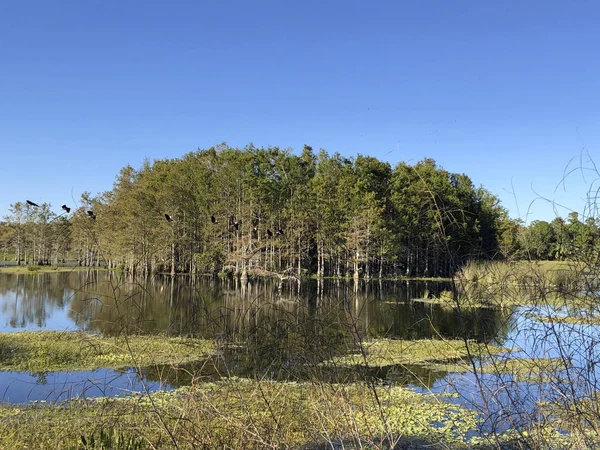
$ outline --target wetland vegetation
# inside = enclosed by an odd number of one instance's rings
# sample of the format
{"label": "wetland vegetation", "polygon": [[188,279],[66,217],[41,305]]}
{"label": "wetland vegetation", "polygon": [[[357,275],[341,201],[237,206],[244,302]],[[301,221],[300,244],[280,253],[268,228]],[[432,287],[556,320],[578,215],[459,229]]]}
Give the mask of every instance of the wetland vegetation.
{"label": "wetland vegetation", "polygon": [[299,156],[278,148],[231,148],[225,145],[120,171],[113,189],[96,196],[84,193],[78,206],[59,215],[47,203],[16,202],[0,228],[0,310],[0,388],[4,390],[0,448],[315,448],[586,448],[599,444],[600,416],[593,407],[597,399],[598,300],[600,234],[595,220],[571,214],[567,220],[533,221],[528,227],[510,218],[494,196],[462,174],[449,173],[430,160],[393,167],[372,157],[345,158],[305,147]]}
{"label": "wetland vegetation", "polygon": [[15,333],[0,333],[0,370],[39,372],[69,370],[92,370],[100,368],[121,368],[133,365],[147,366],[159,364],[166,365],[177,365],[197,360],[207,356],[216,348],[212,342],[200,339],[167,337],[163,336],[139,336],[125,335],[111,338],[79,332],[39,331],[26,331]]}
{"label": "wetland vegetation", "polygon": [[[231,280],[156,277],[140,280],[108,271],[82,271],[0,275],[1,317],[0,352],[3,371],[36,375],[40,384],[54,373],[70,374],[109,368],[123,370],[140,380],[139,391],[89,395],[84,387],[62,385],[71,392],[70,400],[54,402],[31,394],[28,402],[0,407],[3,425],[0,437],[3,446],[30,448],[220,448],[325,448],[332,446],[379,448],[432,446],[436,448],[517,448],[552,444],[554,448],[592,441],[588,427],[573,427],[568,438],[563,433],[566,420],[549,412],[556,400],[546,395],[544,406],[530,399],[541,390],[565,386],[565,367],[577,367],[577,360],[565,366],[565,359],[529,342],[534,336],[523,334],[541,324],[524,314],[525,305],[502,308],[453,307],[417,301],[431,294],[437,297],[452,287],[447,281],[364,282],[329,280],[306,280],[299,291],[296,282],[260,281],[244,284]],[[515,416],[515,394],[520,398],[521,415]],[[14,380],[4,385],[8,392],[17,386]]]}

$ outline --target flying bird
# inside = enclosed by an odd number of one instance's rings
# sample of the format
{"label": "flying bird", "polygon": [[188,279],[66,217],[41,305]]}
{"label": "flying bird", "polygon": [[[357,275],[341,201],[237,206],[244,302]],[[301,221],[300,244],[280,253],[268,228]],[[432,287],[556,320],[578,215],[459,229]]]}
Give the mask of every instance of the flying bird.
{"label": "flying bird", "polygon": [[26,203],[31,206],[38,207],[39,207],[39,205],[29,200],[26,200]]}
{"label": "flying bird", "polygon": [[66,213],[70,213],[71,208],[66,206],[66,205],[63,204],[61,207]]}
{"label": "flying bird", "polygon": [[168,222],[172,222],[173,221],[172,217],[168,214],[165,213],[164,215],[166,219]]}
{"label": "flying bird", "polygon": [[94,212],[92,210],[88,210],[87,213],[91,219],[96,220],[96,216]]}

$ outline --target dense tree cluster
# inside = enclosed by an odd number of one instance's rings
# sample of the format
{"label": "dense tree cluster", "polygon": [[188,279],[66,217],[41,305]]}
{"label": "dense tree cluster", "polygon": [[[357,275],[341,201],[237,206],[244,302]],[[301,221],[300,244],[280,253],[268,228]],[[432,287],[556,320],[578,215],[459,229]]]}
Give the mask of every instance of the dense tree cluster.
{"label": "dense tree cluster", "polygon": [[593,217],[589,217],[582,222],[579,219],[579,215],[575,212],[571,212],[566,221],[560,217],[555,218],[552,222],[540,221],[533,221],[528,227],[521,230],[518,244],[521,255],[525,258],[544,260],[565,260],[584,259],[588,261],[595,259],[600,252],[600,230],[597,222]]}
{"label": "dense tree cluster", "polygon": [[71,213],[54,214],[47,202],[35,207],[25,202],[14,203],[0,230],[0,247],[20,261],[44,264],[75,257],[82,265],[106,264],[112,267],[120,265],[133,273],[169,272],[209,273],[230,272],[238,274],[271,273],[301,275],[370,277],[404,275],[423,276],[449,275],[468,258],[490,258],[515,251],[520,226],[511,221],[496,197],[481,187],[475,187],[467,175],[448,173],[429,158],[412,166],[402,162],[394,167],[373,157],[359,155],[352,159],[320,150],[317,155],[306,145],[299,156],[288,150],[249,146],[238,150],[224,145],[190,153],[180,158],[147,162],[138,170],[128,166],[120,170],[112,190],[94,197],[86,192]]}

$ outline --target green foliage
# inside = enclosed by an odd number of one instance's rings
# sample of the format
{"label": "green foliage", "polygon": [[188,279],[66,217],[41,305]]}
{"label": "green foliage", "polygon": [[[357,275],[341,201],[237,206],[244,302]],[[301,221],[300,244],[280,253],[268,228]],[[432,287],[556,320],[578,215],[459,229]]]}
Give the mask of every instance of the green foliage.
{"label": "green foliage", "polygon": [[[305,273],[326,276],[382,277],[408,274],[412,276],[450,276],[466,259],[492,256],[502,248],[507,252],[514,252],[511,222],[495,196],[480,187],[475,187],[466,175],[448,173],[429,158],[412,166],[402,163],[394,167],[373,157],[360,155],[353,159],[320,151],[317,155],[306,145],[299,156],[279,147],[257,148],[251,144],[242,149],[221,146],[189,153],[178,159],[146,161],[139,170],[127,165],[118,173],[113,189],[95,197],[85,192],[80,199],[80,206],[67,216],[57,216],[46,203],[35,209],[21,202],[12,205],[4,227],[0,228],[0,246],[27,264],[47,263],[73,256],[83,266],[123,267],[127,273],[180,272],[193,273],[231,271],[238,275],[249,270],[280,273],[292,269],[297,277]],[[86,213],[93,209],[95,220]]]}
{"label": "green foliage", "polygon": [[208,273],[215,274],[221,271],[225,262],[225,255],[221,250],[217,249],[207,249],[205,252],[194,254],[194,260],[198,271],[204,273]]}

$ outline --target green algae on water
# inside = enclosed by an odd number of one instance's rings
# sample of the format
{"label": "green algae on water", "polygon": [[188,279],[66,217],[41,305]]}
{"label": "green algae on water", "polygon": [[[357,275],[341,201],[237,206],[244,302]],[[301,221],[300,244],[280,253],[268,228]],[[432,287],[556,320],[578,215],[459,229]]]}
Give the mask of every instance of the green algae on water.
{"label": "green algae on water", "polygon": [[22,332],[0,334],[0,370],[39,372],[69,370],[73,371],[92,370],[102,368],[121,368],[131,366],[145,366],[157,364],[166,364],[177,365],[202,359],[215,350],[215,345],[212,341],[201,339],[155,336],[102,337],[81,332],[26,331]]}

